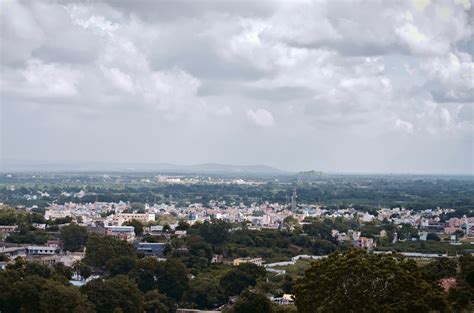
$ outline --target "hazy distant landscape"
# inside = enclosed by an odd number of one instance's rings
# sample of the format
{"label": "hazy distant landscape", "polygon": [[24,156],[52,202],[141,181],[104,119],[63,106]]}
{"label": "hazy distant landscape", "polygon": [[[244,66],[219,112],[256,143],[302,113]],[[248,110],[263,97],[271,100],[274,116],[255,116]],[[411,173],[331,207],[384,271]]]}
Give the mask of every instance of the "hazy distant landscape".
{"label": "hazy distant landscape", "polygon": [[0,0],[0,313],[474,313],[474,0],[93,0]]}

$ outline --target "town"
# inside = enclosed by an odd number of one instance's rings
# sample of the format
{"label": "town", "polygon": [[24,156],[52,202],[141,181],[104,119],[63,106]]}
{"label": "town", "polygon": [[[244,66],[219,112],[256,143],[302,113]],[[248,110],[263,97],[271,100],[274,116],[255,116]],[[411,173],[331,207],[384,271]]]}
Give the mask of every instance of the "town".
{"label": "town", "polygon": [[[186,282],[182,292],[174,294],[168,288],[176,288],[175,283],[161,289],[173,310],[184,312],[188,309],[221,310],[234,303],[237,295],[247,287],[264,288],[267,299],[278,307],[294,308],[295,286],[314,260],[321,260],[332,254],[357,249],[371,255],[397,255],[430,265],[474,254],[474,215],[472,210],[458,207],[437,207],[418,209],[413,207],[351,204],[343,201],[338,204],[328,203],[308,203],[299,196],[299,191],[306,192],[308,181],[321,189],[326,184],[333,184],[332,178],[325,178],[318,175],[300,183],[284,182],[289,178],[189,178],[181,176],[159,176],[155,180],[147,178],[133,179],[137,184],[129,193],[134,194],[142,188],[164,188],[168,194],[158,194],[143,190],[150,200],[160,198],[159,203],[122,201],[113,202],[93,201],[104,197],[103,192],[113,189],[110,177],[92,189],[64,185],[67,174],[54,179],[48,188],[24,184],[23,174],[3,178],[9,182],[1,189],[7,202],[0,208],[0,268],[5,270],[23,260],[56,269],[68,268],[67,279],[72,286],[87,286],[91,281],[123,274],[132,276],[141,259],[179,267]],[[284,203],[248,198],[238,204],[230,195],[238,193],[241,187],[247,192],[268,185],[268,180],[273,181],[273,189],[287,189]],[[257,276],[247,277],[250,281],[231,283],[236,271],[245,276],[239,268],[246,268],[244,264],[262,269]],[[216,197],[205,198],[205,202],[188,201],[202,197],[199,188],[211,188]],[[457,285],[452,276],[439,280],[438,284],[447,290]],[[193,294],[196,288],[208,288],[212,281],[219,287],[205,295]],[[194,194],[174,192],[183,188],[197,188]],[[222,198],[217,191],[227,185],[229,194]],[[364,187],[362,176],[356,185]],[[104,245],[121,247],[109,250]],[[127,199],[121,188],[117,192]],[[98,179],[96,174],[88,179]],[[135,200],[144,199],[138,195]]]}

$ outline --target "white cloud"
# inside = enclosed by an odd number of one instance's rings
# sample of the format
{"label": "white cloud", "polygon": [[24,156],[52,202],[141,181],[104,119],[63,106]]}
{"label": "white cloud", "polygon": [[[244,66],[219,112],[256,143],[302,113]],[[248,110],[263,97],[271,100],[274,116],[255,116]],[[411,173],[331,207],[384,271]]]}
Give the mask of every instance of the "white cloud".
{"label": "white cloud", "polygon": [[398,119],[397,119],[395,123],[395,127],[398,129],[407,133],[413,133],[414,128],[413,124],[412,124],[409,122]]}
{"label": "white cloud", "polygon": [[258,109],[254,110],[247,110],[246,112],[249,119],[258,126],[263,127],[270,127],[275,125],[275,122],[272,114],[268,111],[264,109]]}
{"label": "white cloud", "polygon": [[66,65],[54,64],[46,64],[39,60],[31,59],[27,64],[26,69],[21,72],[24,78],[22,90],[25,94],[33,94],[38,97],[45,96],[45,97],[54,96],[63,96],[61,97],[73,96],[77,94],[77,83],[81,75],[79,71],[73,69]]}
{"label": "white cloud", "polygon": [[[470,2],[461,0],[404,2],[370,1],[343,2],[339,1],[217,2],[150,2],[143,3],[108,1],[85,2],[51,1],[1,1],[1,63],[0,89],[7,120],[31,120],[33,124],[24,126],[21,132],[61,137],[67,143],[64,127],[80,129],[78,125],[98,123],[97,133],[103,133],[107,140],[90,139],[97,148],[107,141],[115,150],[122,144],[113,137],[123,123],[143,130],[142,137],[130,140],[131,144],[144,148],[154,141],[168,144],[171,149],[151,148],[164,162],[177,157],[190,158],[183,163],[195,163],[184,149],[175,143],[183,141],[209,161],[233,162],[233,158],[246,157],[232,151],[228,138],[254,151],[255,162],[266,163],[267,151],[283,140],[296,148],[314,146],[328,153],[320,161],[329,167],[338,158],[330,155],[338,142],[363,146],[366,151],[378,152],[378,142],[398,142],[400,148],[422,138],[415,147],[421,151],[428,146],[448,144],[458,151],[466,151],[472,141],[473,123],[469,119],[474,95],[472,80],[474,68],[472,54],[465,52],[472,35],[469,17]],[[13,123],[3,127],[11,136],[4,149],[14,157],[25,153],[13,144],[22,140]],[[293,164],[283,151],[270,161],[283,167]],[[316,161],[309,157],[300,163],[317,167]],[[249,122],[268,130],[258,132]],[[219,151],[216,155],[207,155],[212,148]],[[32,112],[41,116],[26,116]],[[108,125],[105,131],[98,125]],[[78,157],[89,157],[78,152]]]}

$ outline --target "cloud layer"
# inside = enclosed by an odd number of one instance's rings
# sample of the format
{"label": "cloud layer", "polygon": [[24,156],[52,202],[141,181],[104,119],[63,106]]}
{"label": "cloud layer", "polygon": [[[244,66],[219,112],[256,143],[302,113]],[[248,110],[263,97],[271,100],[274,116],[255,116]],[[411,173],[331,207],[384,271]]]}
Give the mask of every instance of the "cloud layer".
{"label": "cloud layer", "polygon": [[242,164],[262,163],[292,170],[307,169],[341,172],[398,172],[473,173],[474,119],[472,4],[469,0],[361,1],[134,1],[8,1],[1,1],[1,81],[2,128],[1,147],[2,159],[24,160],[128,162],[164,162],[185,163],[216,162]]}

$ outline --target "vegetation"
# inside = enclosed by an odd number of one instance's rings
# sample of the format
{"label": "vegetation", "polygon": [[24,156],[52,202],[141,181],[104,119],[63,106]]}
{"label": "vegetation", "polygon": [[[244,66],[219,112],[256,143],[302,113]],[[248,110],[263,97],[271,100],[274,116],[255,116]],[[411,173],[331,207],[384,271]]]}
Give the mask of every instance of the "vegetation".
{"label": "vegetation", "polygon": [[[306,271],[304,278],[299,281],[295,288],[296,303],[299,312],[352,312],[347,308],[357,308],[357,312],[451,312],[452,307],[467,309],[472,305],[472,299],[466,299],[467,292],[472,292],[472,286],[468,286],[467,279],[460,274],[459,279],[460,285],[451,291],[448,298],[437,285],[439,279],[447,277],[456,277],[455,265],[450,260],[442,259],[425,267],[424,271],[412,260],[406,259],[400,256],[372,255],[360,250],[353,250],[343,254],[333,254],[326,258],[313,263],[311,267]],[[465,261],[467,268],[473,265],[471,257],[464,257],[461,261],[461,266]],[[463,305],[459,306],[460,301]],[[472,269],[467,271],[471,273]]]}
{"label": "vegetation", "polygon": [[71,252],[78,251],[83,248],[86,243],[88,238],[88,234],[87,229],[76,224],[73,223],[68,225],[61,228],[60,233],[60,237],[64,244],[64,249]]}

